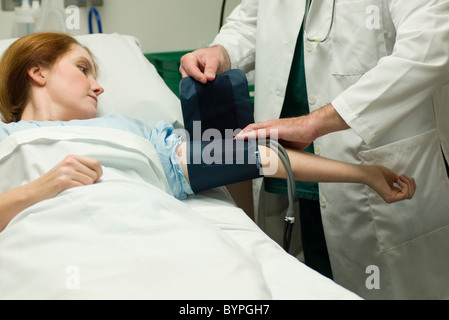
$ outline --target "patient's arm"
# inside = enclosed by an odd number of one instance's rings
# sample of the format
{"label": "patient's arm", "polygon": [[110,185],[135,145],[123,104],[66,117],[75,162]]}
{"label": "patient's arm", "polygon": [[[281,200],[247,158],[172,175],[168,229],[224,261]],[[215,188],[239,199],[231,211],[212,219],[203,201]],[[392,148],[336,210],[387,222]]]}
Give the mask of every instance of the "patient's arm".
{"label": "patient's arm", "polygon": [[35,180],[29,183],[11,190],[5,193],[0,195],[0,231],[2,231],[13,218],[22,211],[31,206],[41,201],[52,198],[67,189],[79,186],[91,184],[97,181],[102,175],[102,171],[101,166],[97,160],[88,157],[84,157],[73,155],[69,155],[46,174]]}
{"label": "patient's arm", "polygon": [[[358,183],[367,185],[377,192],[381,196],[385,202],[389,203],[412,198],[416,189],[416,185],[415,180],[404,175],[399,175],[384,166],[376,165],[361,165],[351,164],[322,157],[299,150],[287,149],[291,164],[292,170],[296,180],[311,182],[335,182]],[[262,158],[263,168],[268,167],[272,161],[279,162],[278,171],[270,177],[284,178],[287,176],[285,167],[278,157],[276,153],[264,146],[259,146],[260,153]],[[400,188],[394,186],[395,182]]]}
{"label": "patient's arm", "polygon": [[[391,170],[382,166],[376,165],[358,165],[346,163],[318,156],[300,150],[287,149],[291,165],[295,180],[309,182],[341,182],[366,184],[373,189],[388,203],[412,198],[416,188],[415,180],[404,175],[398,175]],[[267,147],[259,145],[259,152],[261,159],[264,175],[269,177],[286,178],[287,176],[285,167],[277,154]],[[185,175],[188,181],[188,168],[186,158],[186,146],[183,142],[177,151],[180,158]],[[273,171],[273,163],[278,169]],[[394,186],[395,182],[400,188]]]}

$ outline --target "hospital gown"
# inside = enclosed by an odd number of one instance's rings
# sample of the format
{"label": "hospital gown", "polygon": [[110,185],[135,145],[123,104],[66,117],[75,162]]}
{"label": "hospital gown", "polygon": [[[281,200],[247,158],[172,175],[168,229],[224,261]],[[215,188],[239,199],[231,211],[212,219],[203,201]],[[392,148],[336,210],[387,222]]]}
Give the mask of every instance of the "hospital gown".
{"label": "hospital gown", "polygon": [[184,199],[193,194],[192,190],[184,175],[179,159],[176,153],[176,148],[181,142],[181,137],[176,134],[175,129],[171,125],[164,121],[159,121],[156,125],[156,127],[152,129],[144,123],[138,120],[121,115],[112,114],[97,118],[84,120],[58,121],[21,121],[6,124],[0,121],[0,142],[15,132],[39,127],[60,126],[77,126],[100,127],[110,128],[124,130],[133,133],[146,139],[153,144],[160,158],[163,169],[173,195],[178,199]]}

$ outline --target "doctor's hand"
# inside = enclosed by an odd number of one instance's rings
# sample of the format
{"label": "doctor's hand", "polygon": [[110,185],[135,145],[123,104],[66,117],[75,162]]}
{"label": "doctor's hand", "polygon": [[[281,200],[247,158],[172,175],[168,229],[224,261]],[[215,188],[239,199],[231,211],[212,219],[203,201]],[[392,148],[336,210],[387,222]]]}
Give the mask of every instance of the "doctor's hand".
{"label": "doctor's hand", "polygon": [[289,148],[304,149],[316,139],[329,133],[348,129],[350,127],[347,124],[334,108],[332,104],[329,104],[307,115],[298,117],[271,120],[261,123],[250,124],[237,135],[235,139],[244,139],[260,137],[270,137],[273,132],[277,132],[279,140]]}
{"label": "doctor's hand", "polygon": [[295,149],[303,150],[315,140],[315,136],[313,131],[305,117],[297,117],[291,118],[275,119],[264,122],[254,123],[249,125],[240,132],[235,138],[245,140],[245,139],[266,138],[275,138],[279,140],[284,147]]}
{"label": "doctor's hand", "polygon": [[198,49],[181,57],[181,62],[179,70],[183,77],[192,77],[196,80],[204,84],[215,79],[216,75],[221,73],[230,69],[231,66],[229,57],[227,51],[221,46],[213,46],[213,47]]}
{"label": "doctor's hand", "polygon": [[365,183],[380,195],[386,203],[391,203],[412,198],[416,190],[416,184],[415,179],[402,174],[400,175],[385,167],[380,165],[363,165],[367,170],[366,179]]}

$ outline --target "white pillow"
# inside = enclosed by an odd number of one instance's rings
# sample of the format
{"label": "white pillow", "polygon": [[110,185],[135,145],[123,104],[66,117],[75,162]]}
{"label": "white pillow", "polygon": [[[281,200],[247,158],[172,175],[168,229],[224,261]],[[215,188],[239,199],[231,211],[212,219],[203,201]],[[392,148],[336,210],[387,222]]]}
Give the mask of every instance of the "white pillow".
{"label": "white pillow", "polygon": [[[77,40],[91,50],[99,67],[98,81],[106,91],[99,97],[98,115],[101,116],[106,114],[115,113],[126,115],[140,120],[152,127],[161,119],[173,124],[177,128],[182,127],[183,121],[179,99],[169,88],[157,72],[154,66],[146,59],[141,50],[139,40],[131,36],[115,34],[94,34],[88,35],[74,36]],[[4,51],[15,39],[0,40],[0,56]]]}

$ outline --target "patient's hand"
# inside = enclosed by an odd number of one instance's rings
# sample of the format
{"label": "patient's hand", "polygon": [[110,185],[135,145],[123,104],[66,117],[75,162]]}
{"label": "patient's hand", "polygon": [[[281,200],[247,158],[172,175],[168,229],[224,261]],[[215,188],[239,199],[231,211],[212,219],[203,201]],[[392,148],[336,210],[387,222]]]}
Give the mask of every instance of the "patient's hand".
{"label": "patient's hand", "polygon": [[[372,165],[370,166],[366,166],[367,169],[366,184],[376,191],[381,196],[385,202],[390,203],[412,198],[416,190],[416,183],[414,178],[411,178],[404,175],[399,175],[384,166],[376,165]],[[396,187],[395,184],[396,183],[400,188]]]}
{"label": "patient's hand", "polygon": [[54,197],[63,191],[74,187],[93,184],[101,178],[102,174],[102,169],[98,160],[89,157],[85,157],[74,155],[69,155],[48,172],[37,179],[29,183],[13,189],[0,195],[0,233],[7,225],[18,213],[35,204]]}
{"label": "patient's hand", "polygon": [[100,165],[99,161],[93,158],[74,155],[69,155],[48,172],[38,179],[42,187],[41,192],[45,192],[47,199],[55,196],[61,192],[70,188],[92,184],[99,180],[103,174],[101,165]]}

